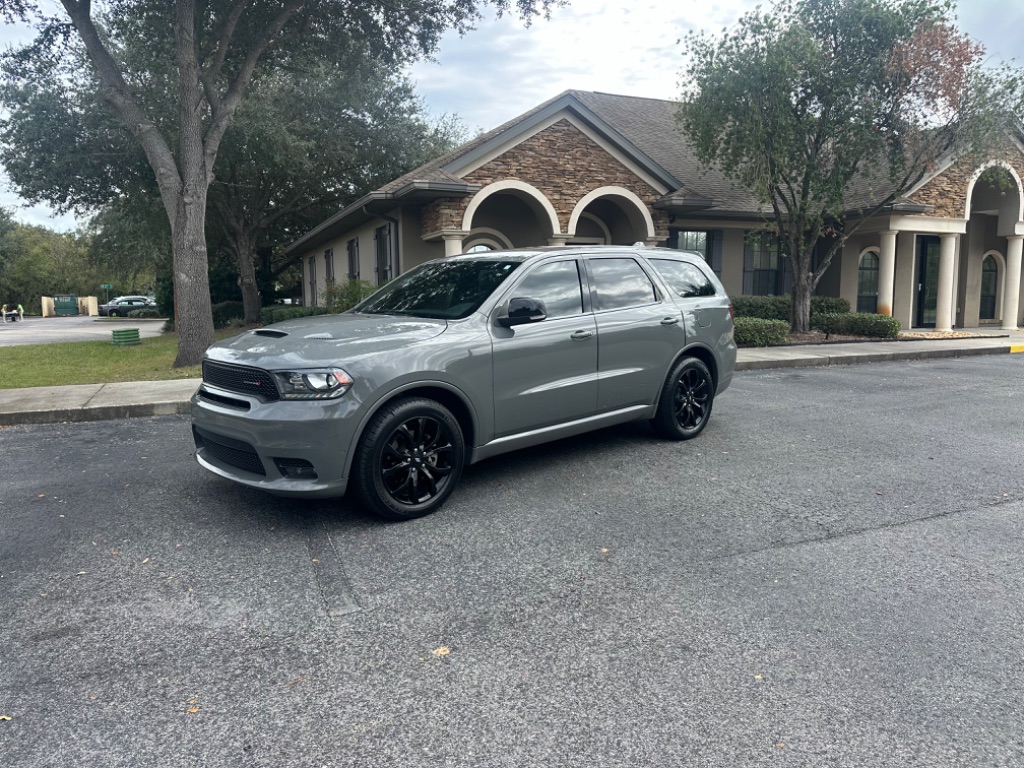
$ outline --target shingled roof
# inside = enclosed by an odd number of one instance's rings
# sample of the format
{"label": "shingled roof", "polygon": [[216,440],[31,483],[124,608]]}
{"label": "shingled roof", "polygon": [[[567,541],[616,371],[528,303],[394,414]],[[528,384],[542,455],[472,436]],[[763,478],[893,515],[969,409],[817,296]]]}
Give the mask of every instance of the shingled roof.
{"label": "shingled roof", "polygon": [[[646,171],[660,180],[669,191],[655,206],[679,210],[683,205],[705,217],[756,217],[767,210],[751,190],[729,179],[719,169],[706,167],[698,159],[692,146],[680,131],[676,117],[679,102],[580,90],[568,90],[460,146],[452,151],[399,177],[350,205],[289,246],[288,251],[323,240],[330,231],[359,224],[378,211],[402,201],[423,202],[440,197],[464,197],[475,193],[480,187],[465,182],[458,171],[491,149],[529,134],[548,117],[567,111],[597,131]],[[872,183],[862,178],[851,184],[852,208],[868,206],[872,197],[877,200],[884,181],[877,179]],[[910,201],[899,200],[897,207]]]}

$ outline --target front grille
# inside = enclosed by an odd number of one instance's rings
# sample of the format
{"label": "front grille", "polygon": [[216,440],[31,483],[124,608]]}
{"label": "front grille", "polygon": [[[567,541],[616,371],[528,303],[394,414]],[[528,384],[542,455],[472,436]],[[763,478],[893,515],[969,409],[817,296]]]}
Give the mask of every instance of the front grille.
{"label": "front grille", "polygon": [[197,449],[202,449],[209,455],[226,464],[257,475],[266,476],[266,471],[261,460],[250,444],[216,435],[193,427],[193,434]]}
{"label": "front grille", "polygon": [[222,389],[258,397],[265,401],[275,401],[280,399],[276,384],[272,376],[266,371],[260,369],[208,361],[203,361],[203,380],[211,385]]}

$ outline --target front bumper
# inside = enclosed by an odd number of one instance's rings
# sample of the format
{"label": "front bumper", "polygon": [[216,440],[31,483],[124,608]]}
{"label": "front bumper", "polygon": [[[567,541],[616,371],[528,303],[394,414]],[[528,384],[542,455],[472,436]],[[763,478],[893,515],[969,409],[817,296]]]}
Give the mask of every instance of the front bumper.
{"label": "front bumper", "polygon": [[291,401],[263,402],[257,398],[218,389],[203,383],[191,399],[193,432],[196,444],[196,458],[200,465],[217,475],[241,484],[277,495],[314,498],[330,498],[344,495],[347,487],[348,454],[356,429],[356,403],[346,397],[330,401]]}

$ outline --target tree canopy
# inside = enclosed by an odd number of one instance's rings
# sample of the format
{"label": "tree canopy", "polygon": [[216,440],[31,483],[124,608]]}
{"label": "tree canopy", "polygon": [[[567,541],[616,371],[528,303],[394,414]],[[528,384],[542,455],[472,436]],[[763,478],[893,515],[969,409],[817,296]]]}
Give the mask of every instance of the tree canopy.
{"label": "tree canopy", "polygon": [[[984,68],[983,47],[956,29],[948,0],[795,0],[752,11],[719,36],[697,33],[687,37],[688,64],[680,116],[681,126],[705,164],[718,166],[729,178],[756,192],[767,212],[766,229],[778,234],[783,254],[792,261],[794,279],[793,330],[808,329],[810,296],[844,242],[865,220],[892,205],[946,160],[982,155],[1021,112],[1021,76],[1018,70]],[[811,263],[815,247],[824,235],[826,246]]]}
{"label": "tree canopy", "polygon": [[[187,309],[178,313],[179,350],[175,365],[196,364],[213,338],[206,243],[206,202],[224,136],[255,82],[286,69],[296,61],[317,58],[328,65],[343,66],[352,49],[369,49],[375,58],[395,66],[430,53],[446,30],[468,31],[487,4],[501,13],[517,12],[528,24],[561,0],[403,0],[399,5],[390,0],[176,0],[110,0],[99,5],[87,0],[61,0],[62,15],[33,0],[0,0],[0,14],[33,22],[37,29],[36,41],[6,54],[8,81],[16,85],[56,61],[65,63],[80,55],[72,42],[80,42],[106,107],[142,149],[157,186],[171,231],[175,297]],[[100,105],[83,103],[83,116]],[[131,40],[145,40],[146,46],[128,46]]]}

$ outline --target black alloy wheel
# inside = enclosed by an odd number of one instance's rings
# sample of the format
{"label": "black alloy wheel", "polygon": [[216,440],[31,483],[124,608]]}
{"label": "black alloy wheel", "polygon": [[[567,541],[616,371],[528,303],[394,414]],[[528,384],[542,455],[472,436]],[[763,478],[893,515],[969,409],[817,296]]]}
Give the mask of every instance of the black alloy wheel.
{"label": "black alloy wheel", "polygon": [[704,429],[711,415],[715,387],[713,378],[705,363],[695,358],[683,358],[672,369],[663,388],[652,425],[661,436],[671,439],[682,440],[694,438]]}
{"label": "black alloy wheel", "polygon": [[356,457],[356,486],[362,502],[386,519],[403,520],[427,515],[439,508],[452,493],[460,475],[465,461],[465,448],[461,430],[454,416],[441,403],[421,398],[405,398],[385,407],[372,420],[365,433]]}

